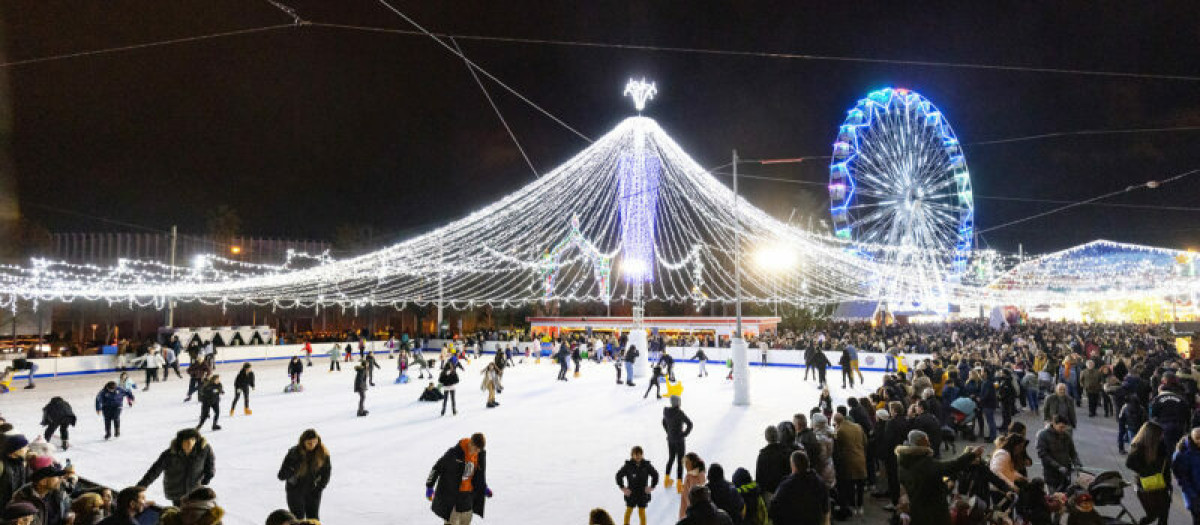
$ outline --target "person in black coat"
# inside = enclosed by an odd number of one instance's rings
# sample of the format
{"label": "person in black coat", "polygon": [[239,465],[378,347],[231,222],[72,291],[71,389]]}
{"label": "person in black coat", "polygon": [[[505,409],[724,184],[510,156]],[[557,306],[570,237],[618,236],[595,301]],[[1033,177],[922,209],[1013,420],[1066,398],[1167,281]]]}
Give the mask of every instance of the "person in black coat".
{"label": "person in black coat", "polygon": [[200,420],[196,427],[197,431],[201,428],[207,420],[211,411],[213,419],[212,430],[216,431],[221,429],[218,423],[220,411],[220,396],[225,393],[219,375],[212,375],[205,383],[198,392],[199,399],[202,406],[202,411]]}
{"label": "person in black coat", "polygon": [[298,519],[310,519],[319,520],[319,510],[323,491],[328,484],[331,476],[331,464],[330,455],[316,431],[308,428],[301,434],[298,444],[290,449],[285,457],[277,476],[278,480],[285,481],[285,489],[288,508]]}
{"label": "person in black coat", "polygon": [[364,362],[355,366],[354,392],[358,393],[359,400],[357,416],[362,417],[368,415],[368,411],[365,408],[365,396],[367,389],[368,379],[367,377],[368,373],[364,366]]}
{"label": "person in black coat", "polygon": [[298,356],[293,356],[288,365],[288,374],[291,381],[291,385],[299,385],[301,381],[301,376],[304,371],[304,365]]}
{"label": "person in black coat", "polygon": [[456,404],[456,386],[459,380],[454,363],[447,362],[439,376],[439,380],[444,390],[444,395],[441,413],[444,416],[446,410],[447,402],[451,405],[453,415],[457,415]]}
{"label": "person in black coat", "polygon": [[743,522],[745,503],[735,487],[728,481],[724,477],[723,467],[719,464],[714,463],[707,468],[707,485],[710,491],[713,504],[719,509],[723,510],[730,517],[733,524],[738,525]]}
{"label": "person in black coat", "polygon": [[816,367],[817,377],[819,381],[819,388],[824,389],[826,385],[826,377],[827,367],[831,364],[828,358],[823,351],[815,351],[811,359],[806,361],[806,366]]}
{"label": "person in black coat", "polygon": [[202,485],[208,485],[215,475],[215,457],[210,446],[197,430],[189,428],[179,431],[167,450],[163,451],[138,483],[138,486],[149,487],[160,475],[164,475],[164,494],[178,507],[182,499],[192,490]]}
{"label": "person in black coat", "polygon": [[672,382],[676,381],[673,371],[674,359],[668,352],[664,350],[659,362],[666,372],[666,377]]}
{"label": "person in black coat", "polygon": [[363,364],[366,371],[367,383],[371,386],[375,386],[373,379],[373,369],[381,369],[381,367],[378,363],[372,351],[368,351],[366,355],[363,359]]}
{"label": "person in black coat", "polygon": [[649,461],[644,459],[643,451],[640,446],[634,446],[631,451],[631,459],[626,461],[616,474],[616,483],[623,493],[626,506],[624,523],[628,524],[634,507],[638,509],[639,519],[642,525],[646,525],[645,509],[651,499],[651,495],[659,480],[659,474]]}
{"label": "person in black coat", "polygon": [[673,462],[676,466],[677,480],[683,481],[683,458],[686,453],[686,446],[685,439],[692,430],[693,426],[692,422],[680,407],[681,399],[677,396],[670,396],[671,407],[664,408],[662,424],[667,436],[669,458],[664,471],[664,487],[671,488],[672,480],[669,475]]}
{"label": "person in black coat", "polygon": [[26,454],[28,450],[28,439],[22,434],[7,434],[0,442],[0,455],[0,491],[0,505],[5,505],[20,488],[27,483],[30,472],[26,458]]}
{"label": "person in black coat", "polygon": [[560,369],[557,378],[560,381],[568,381],[566,375],[569,369],[569,362],[571,354],[566,344],[567,343],[560,342],[559,350],[555,355],[554,359],[559,365]]}
{"label": "person in black coat", "polygon": [[69,449],[69,436],[68,427],[75,425],[77,419],[70,404],[61,397],[55,395],[43,409],[43,418],[41,424],[47,426],[43,436],[46,441],[50,441],[55,431],[59,429],[63,451]]}
{"label": "person in black coat", "polygon": [[732,520],[726,512],[716,507],[712,502],[711,490],[703,485],[698,485],[690,489],[689,495],[689,504],[684,518],[678,521],[675,525],[732,525]]}
{"label": "person in black coat", "polygon": [[665,376],[660,361],[652,367],[652,377],[651,377],[646,391],[643,398],[647,398],[651,389],[654,389],[656,394],[656,399],[661,399],[660,380]]}
{"label": "person in black coat", "polygon": [[240,397],[244,398],[244,413],[251,416],[252,412],[249,406],[250,390],[255,389],[255,375],[251,368],[251,363],[247,362],[243,366],[236,377],[234,386],[235,394],[230,410],[230,416],[233,416],[237,404]]}
{"label": "person in black coat", "polygon": [[760,450],[756,461],[755,480],[764,494],[773,494],[782,480],[790,473],[790,455],[791,449],[787,446],[780,442],[779,432],[777,426],[767,426],[765,432],[765,438],[768,444]]}
{"label": "person in black coat", "polygon": [[426,498],[432,502],[432,511],[440,518],[448,523],[467,523],[469,519],[464,520],[458,516],[465,514],[474,514],[484,518],[485,498],[490,498],[493,494],[486,481],[486,441],[483,433],[475,433],[471,437],[461,439],[459,443],[447,450],[432,468],[426,482]]}
{"label": "person in black coat", "polygon": [[792,473],[781,482],[768,507],[768,515],[774,525],[818,525],[826,522],[825,518],[831,508],[828,488],[818,475],[810,467],[808,458],[804,451],[795,451],[790,458]]}

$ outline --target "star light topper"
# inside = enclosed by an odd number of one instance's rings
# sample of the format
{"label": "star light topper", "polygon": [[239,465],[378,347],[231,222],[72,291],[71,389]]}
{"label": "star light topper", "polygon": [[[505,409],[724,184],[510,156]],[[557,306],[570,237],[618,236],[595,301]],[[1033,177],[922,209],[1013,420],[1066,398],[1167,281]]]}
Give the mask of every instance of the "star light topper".
{"label": "star light topper", "polygon": [[624,96],[631,96],[635,104],[635,108],[639,113],[644,110],[647,100],[651,100],[658,91],[654,82],[647,83],[644,77],[640,80],[630,79],[625,87]]}

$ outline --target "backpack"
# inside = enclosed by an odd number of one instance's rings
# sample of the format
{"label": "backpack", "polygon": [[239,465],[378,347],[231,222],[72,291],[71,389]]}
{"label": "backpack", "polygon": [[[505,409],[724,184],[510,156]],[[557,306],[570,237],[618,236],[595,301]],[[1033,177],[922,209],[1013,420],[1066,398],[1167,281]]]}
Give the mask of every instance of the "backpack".
{"label": "backpack", "polygon": [[742,498],[745,505],[744,509],[745,513],[743,521],[743,525],[770,525],[770,520],[767,514],[767,509],[761,495],[757,489],[746,489],[746,487],[740,487],[736,490]]}

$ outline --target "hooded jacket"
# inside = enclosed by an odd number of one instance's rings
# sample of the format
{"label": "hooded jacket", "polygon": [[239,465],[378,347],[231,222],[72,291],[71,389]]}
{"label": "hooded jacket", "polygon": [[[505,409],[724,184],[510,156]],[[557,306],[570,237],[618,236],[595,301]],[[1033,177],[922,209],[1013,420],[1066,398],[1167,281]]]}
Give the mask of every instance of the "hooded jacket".
{"label": "hooded jacket", "polygon": [[[464,438],[456,445],[447,450],[432,468],[426,483],[427,488],[435,488],[432,510],[438,517],[448,521],[451,513],[455,507],[464,473],[467,466],[466,458],[469,439]],[[488,490],[486,479],[486,450],[481,450],[478,454],[470,482],[472,489],[472,512],[484,518],[484,507]]]}
{"label": "hooded jacket", "polygon": [[224,509],[217,505],[215,500],[197,500],[185,502],[180,508],[168,508],[162,515],[159,522],[162,525],[220,525],[225,514]]}
{"label": "hooded jacket", "polygon": [[160,475],[164,476],[164,492],[168,498],[174,501],[180,500],[192,490],[202,485],[208,485],[215,475],[215,457],[211,448],[203,437],[198,437],[190,455],[183,452],[180,440],[177,436],[167,450],[163,451],[138,483],[139,486],[149,487]]}
{"label": "hooded jacket", "polygon": [[737,490],[731,483],[724,478],[723,466],[716,464],[709,466],[707,485],[711,493],[712,503],[719,509],[723,510],[730,518],[734,525],[738,525],[743,522],[744,502]]}
{"label": "hooded jacket", "polygon": [[663,409],[663,414],[662,425],[666,432],[668,442],[683,442],[690,433],[693,427],[692,421],[688,417],[680,408],[672,406]]}
{"label": "hooded jacket", "polygon": [[43,416],[41,425],[61,425],[74,426],[77,419],[70,404],[61,397],[56,396],[51,399],[43,409]]}
{"label": "hooded jacket", "polygon": [[976,459],[973,453],[964,452],[953,460],[938,460],[933,458],[932,450],[928,447],[903,445],[895,448],[900,482],[907,492],[910,502],[910,515],[914,524],[931,525],[950,525],[950,519],[946,485],[936,481],[948,476],[953,476],[965,469]]}
{"label": "hooded jacket", "polygon": [[659,474],[649,461],[644,459],[639,463],[630,459],[625,462],[621,469],[617,471],[615,480],[618,486],[623,489],[628,488],[631,494],[624,497],[627,507],[634,507],[645,506],[651,499],[651,495],[646,493],[646,488],[654,489],[658,485]]}

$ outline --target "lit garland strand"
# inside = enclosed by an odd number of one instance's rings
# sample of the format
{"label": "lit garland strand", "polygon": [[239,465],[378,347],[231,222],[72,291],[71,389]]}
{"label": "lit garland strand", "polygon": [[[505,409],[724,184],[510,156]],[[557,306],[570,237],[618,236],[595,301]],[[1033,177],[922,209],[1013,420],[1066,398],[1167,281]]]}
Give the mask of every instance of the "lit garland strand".
{"label": "lit garland strand", "polygon": [[[1012,262],[1002,257],[972,260],[980,270],[958,282],[947,282],[940,275],[915,271],[906,264],[886,264],[887,257],[864,259],[860,253],[895,253],[890,259],[953,258],[958,250],[914,252],[913,248],[857,243],[788,226],[752,206],[742,205],[743,244],[735,246],[731,190],[697,164],[651,119],[633,116],[550,173],[493,204],[431,232],[363,256],[337,261],[318,255],[313,267],[254,265],[207,256],[191,267],[174,268],[152,261],[123,261],[110,268],[37,260],[30,267],[0,266],[0,308],[14,308],[17,302],[101,301],[161,309],[169,300],[215,306],[250,305],[275,308],[338,308],[349,311],[368,306],[423,306],[442,301],[448,308],[513,307],[549,301],[596,303],[632,301],[635,282],[609,274],[622,268],[603,264],[622,257],[621,162],[639,147],[658,160],[656,202],[643,208],[653,214],[649,263],[654,279],[642,283],[645,300],[699,306],[709,302],[732,303],[735,299],[732,254],[737,250],[753,254],[771,247],[788,265],[750,264],[743,267],[743,299],[749,303],[812,305],[854,300],[886,300],[896,304],[923,297],[933,288],[958,304],[1037,304],[1054,301],[1197,293],[1197,278],[1160,264],[1115,257],[1101,257],[1063,266],[1026,264],[1005,275],[1001,266]],[[1139,276],[1103,289],[1094,285],[1113,275]],[[1158,249],[1163,258],[1182,253]],[[543,257],[561,246],[553,258]]]}

